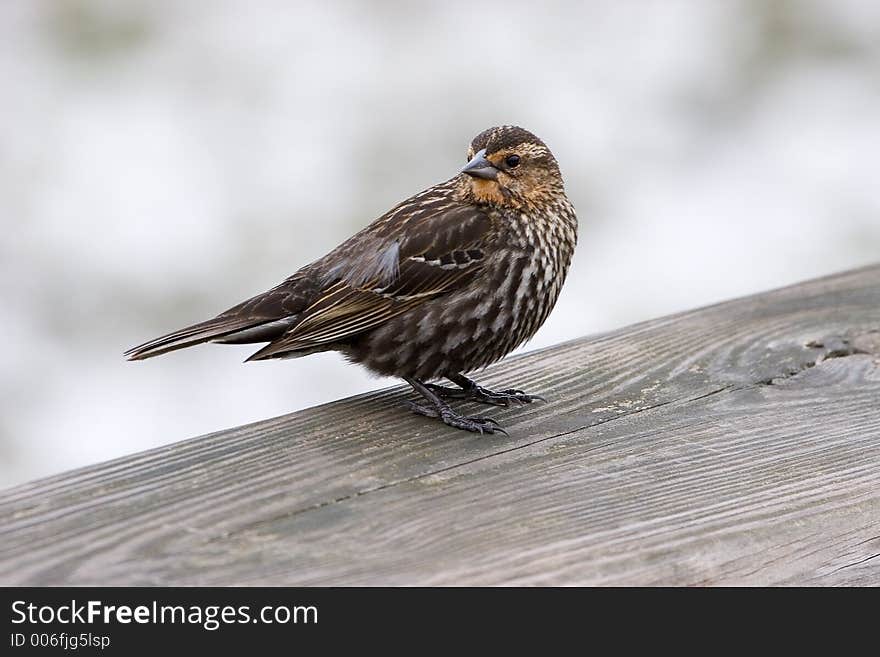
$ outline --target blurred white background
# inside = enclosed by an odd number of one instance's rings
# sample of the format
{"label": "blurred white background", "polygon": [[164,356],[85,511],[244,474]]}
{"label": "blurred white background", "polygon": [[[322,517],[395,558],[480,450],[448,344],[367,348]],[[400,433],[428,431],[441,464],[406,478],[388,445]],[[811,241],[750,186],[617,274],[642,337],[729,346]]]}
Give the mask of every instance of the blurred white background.
{"label": "blurred white background", "polygon": [[880,260],[880,3],[873,0],[584,2],[383,2],[6,0],[0,4],[0,66],[3,94],[0,128],[0,259],[5,353],[0,368],[0,487],[387,385],[331,354],[290,362],[240,364],[252,348],[205,346],[137,364],[122,360],[123,349],[215,313],[280,281],[404,198],[457,172],[471,137],[491,124],[518,123],[544,138],[558,158],[581,222],[579,250],[557,309],[527,349]]}

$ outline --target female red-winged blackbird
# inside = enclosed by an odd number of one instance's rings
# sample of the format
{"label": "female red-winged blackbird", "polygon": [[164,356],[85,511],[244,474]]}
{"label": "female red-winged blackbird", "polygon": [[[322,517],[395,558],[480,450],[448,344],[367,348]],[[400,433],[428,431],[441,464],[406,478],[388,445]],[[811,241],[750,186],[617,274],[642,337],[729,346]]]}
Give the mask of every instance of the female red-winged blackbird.
{"label": "female red-winged blackbird", "polygon": [[[541,399],[514,389],[495,392],[482,388],[463,374],[495,362],[533,336],[551,311],[562,287],[577,240],[577,218],[565,194],[558,163],[541,139],[520,127],[503,126],[481,132],[470,144],[467,164],[458,175],[405,200],[325,256],[299,270],[281,284],[230,309],[215,318],[154,339],[125,353],[128,360],[140,360],[207,341],[236,344],[269,342],[247,360],[297,357],[331,349],[379,374],[404,378],[424,399],[425,403],[409,402],[409,408],[419,414],[440,419],[449,426],[481,433],[505,432],[493,419],[464,416],[454,411],[443,399],[457,398],[504,406]],[[427,382],[445,377],[461,388],[448,388]]]}

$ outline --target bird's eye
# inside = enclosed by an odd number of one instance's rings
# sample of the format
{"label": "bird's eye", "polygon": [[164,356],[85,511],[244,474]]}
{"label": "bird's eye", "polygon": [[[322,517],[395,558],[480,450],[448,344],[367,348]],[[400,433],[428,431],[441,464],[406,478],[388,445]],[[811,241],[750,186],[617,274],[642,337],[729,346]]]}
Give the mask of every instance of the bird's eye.
{"label": "bird's eye", "polygon": [[506,165],[511,168],[517,167],[520,163],[520,156],[516,155],[517,154],[513,154],[508,156],[505,160]]}

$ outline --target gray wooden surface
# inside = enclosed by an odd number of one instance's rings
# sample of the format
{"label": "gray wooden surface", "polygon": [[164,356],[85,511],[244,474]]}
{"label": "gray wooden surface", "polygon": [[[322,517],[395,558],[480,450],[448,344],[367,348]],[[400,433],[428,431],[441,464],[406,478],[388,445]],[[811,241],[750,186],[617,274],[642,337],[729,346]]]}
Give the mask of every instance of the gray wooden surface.
{"label": "gray wooden surface", "polygon": [[880,265],[589,337],[504,362],[480,377],[485,384],[513,385],[548,397],[548,404],[489,411],[512,435],[485,437],[456,432],[397,408],[407,395],[402,388],[381,391],[161,448],[0,492],[0,584],[231,584],[235,585],[490,584],[708,585],[733,584],[880,585]]}

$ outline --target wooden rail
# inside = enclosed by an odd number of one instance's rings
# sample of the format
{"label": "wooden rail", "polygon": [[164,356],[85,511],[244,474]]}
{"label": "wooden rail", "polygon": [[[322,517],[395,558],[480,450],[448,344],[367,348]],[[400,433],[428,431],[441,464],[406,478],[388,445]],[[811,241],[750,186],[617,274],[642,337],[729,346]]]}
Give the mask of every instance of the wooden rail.
{"label": "wooden rail", "polygon": [[0,492],[0,583],[7,585],[110,584],[164,585],[567,584],[632,585],[785,584],[880,585],[880,265],[576,340],[504,362],[480,377],[488,385],[516,386],[546,396],[549,403],[488,411],[510,431],[510,436],[481,437],[451,430],[398,408],[407,394],[402,388],[379,391],[67,473]]}

